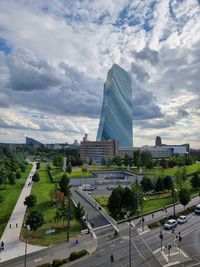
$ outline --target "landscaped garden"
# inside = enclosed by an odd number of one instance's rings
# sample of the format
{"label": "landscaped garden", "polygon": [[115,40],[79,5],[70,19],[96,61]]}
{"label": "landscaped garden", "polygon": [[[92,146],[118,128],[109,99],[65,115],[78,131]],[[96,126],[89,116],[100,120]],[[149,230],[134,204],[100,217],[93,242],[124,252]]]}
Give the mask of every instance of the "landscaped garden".
{"label": "landscaped garden", "polygon": [[[40,178],[39,181],[34,183],[32,188],[31,195],[35,196],[37,201],[34,207],[28,208],[28,214],[33,210],[38,210],[44,217],[44,221],[40,227],[33,231],[29,231],[29,243],[34,244],[44,245],[45,246],[58,243],[64,241],[66,241],[67,237],[67,231],[70,226],[69,237],[72,238],[76,237],[84,227],[80,219],[74,218],[76,217],[70,218],[70,223],[68,228],[67,220],[59,214],[58,215],[58,211],[61,206],[61,204],[64,200],[64,196],[56,183],[51,183],[48,175],[47,166],[42,164],[38,172]],[[48,235],[46,231],[54,229],[56,231],[49,234]],[[23,238],[24,230],[22,229],[21,237]],[[59,172],[53,172],[56,173],[61,173]]]}

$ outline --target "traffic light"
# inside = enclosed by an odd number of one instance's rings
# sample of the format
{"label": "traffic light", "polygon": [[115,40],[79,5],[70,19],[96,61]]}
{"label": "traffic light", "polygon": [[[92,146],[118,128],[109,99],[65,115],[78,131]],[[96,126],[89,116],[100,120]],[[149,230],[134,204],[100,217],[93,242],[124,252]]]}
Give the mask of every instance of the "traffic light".
{"label": "traffic light", "polygon": [[113,262],[114,262],[114,256],[112,254],[110,257],[110,261]]}

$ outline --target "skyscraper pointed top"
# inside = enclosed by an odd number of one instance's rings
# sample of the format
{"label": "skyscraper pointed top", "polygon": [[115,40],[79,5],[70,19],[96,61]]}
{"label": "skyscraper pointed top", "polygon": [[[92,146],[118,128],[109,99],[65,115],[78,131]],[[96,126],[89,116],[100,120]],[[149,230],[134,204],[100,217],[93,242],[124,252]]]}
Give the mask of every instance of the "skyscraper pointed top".
{"label": "skyscraper pointed top", "polygon": [[104,85],[104,95],[102,108],[100,121],[97,136],[97,141],[104,140],[117,139],[120,147],[133,147],[132,121],[132,95],[131,78],[128,73],[128,72],[115,63],[112,67],[108,72],[106,81]]}

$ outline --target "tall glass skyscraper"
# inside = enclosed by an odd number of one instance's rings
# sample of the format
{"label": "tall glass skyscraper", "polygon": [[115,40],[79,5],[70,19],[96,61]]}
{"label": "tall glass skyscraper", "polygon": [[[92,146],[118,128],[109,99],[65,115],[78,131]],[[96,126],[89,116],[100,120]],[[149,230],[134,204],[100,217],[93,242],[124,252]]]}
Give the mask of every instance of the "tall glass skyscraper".
{"label": "tall glass skyscraper", "polygon": [[115,63],[108,72],[106,82],[104,85],[104,91],[103,102],[100,121],[97,136],[97,141],[100,141],[113,139],[117,139],[120,147],[133,147],[133,138],[132,127],[133,129],[132,120],[132,93],[131,78],[126,71],[116,64]]}

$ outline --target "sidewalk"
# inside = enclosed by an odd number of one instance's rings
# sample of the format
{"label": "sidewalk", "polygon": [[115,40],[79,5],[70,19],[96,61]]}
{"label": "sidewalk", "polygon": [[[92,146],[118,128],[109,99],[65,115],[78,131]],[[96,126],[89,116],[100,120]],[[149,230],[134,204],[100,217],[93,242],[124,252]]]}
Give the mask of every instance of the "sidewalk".
{"label": "sidewalk", "polygon": [[[24,201],[26,196],[30,195],[32,185],[33,184],[29,185],[28,184],[31,180],[33,174],[35,173],[36,169],[36,163],[33,163],[32,162],[33,166],[22,191],[17,202],[9,220],[6,227],[0,240],[4,242],[4,251],[1,251],[0,256],[0,263],[4,261],[18,257],[24,255],[25,249],[25,243],[19,240],[20,232],[21,230],[26,209],[26,206],[24,206]],[[27,245],[27,253],[29,253],[43,249],[44,247],[35,246],[31,245]]]}

